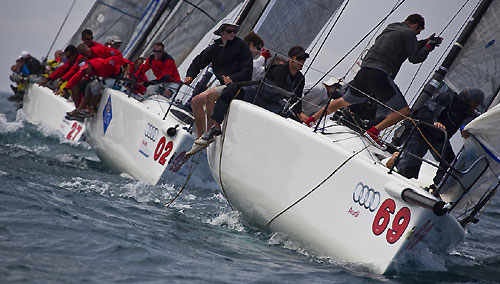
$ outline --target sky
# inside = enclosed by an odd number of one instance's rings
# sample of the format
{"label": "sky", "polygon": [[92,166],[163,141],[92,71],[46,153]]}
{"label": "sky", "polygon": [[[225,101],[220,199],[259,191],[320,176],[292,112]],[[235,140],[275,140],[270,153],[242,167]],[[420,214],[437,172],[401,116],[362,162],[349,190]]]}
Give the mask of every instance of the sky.
{"label": "sky", "polygon": [[[23,49],[27,50],[38,58],[45,56],[61,25],[71,5],[72,0],[2,0],[2,7],[0,11],[0,34],[3,44],[0,60],[0,91],[10,91],[9,82],[10,67]],[[324,72],[332,66],[353,46],[386,15],[395,4],[397,0],[351,0],[345,11],[315,62],[313,67]],[[426,28],[418,38],[425,38],[434,32],[439,34],[452,17],[467,0],[408,0],[384,23],[383,27],[392,22],[402,22],[408,14],[419,13],[423,15],[426,20]],[[459,28],[478,0],[470,0],[464,10],[443,34],[444,40],[443,44],[434,51],[424,63],[409,93],[412,94],[416,92],[428,74],[433,71],[433,67],[453,38]],[[55,49],[63,49],[70,38],[77,29],[95,1],[91,0],[77,0],[75,5],[49,57],[52,58]],[[418,66],[405,62],[396,80],[401,90],[405,92]],[[363,43],[360,47],[337,68],[332,71],[330,75],[339,77],[343,76],[367,43]],[[321,72],[309,71],[306,77],[306,81],[315,81],[322,76]]]}

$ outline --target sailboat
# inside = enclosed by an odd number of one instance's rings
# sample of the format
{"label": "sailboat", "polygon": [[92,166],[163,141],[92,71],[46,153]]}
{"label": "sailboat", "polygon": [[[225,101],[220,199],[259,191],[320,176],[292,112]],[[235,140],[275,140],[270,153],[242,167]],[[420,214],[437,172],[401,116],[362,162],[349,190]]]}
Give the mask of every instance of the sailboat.
{"label": "sailboat", "polygon": [[[447,58],[438,71],[439,78],[434,77],[429,84],[434,90],[425,89],[427,93],[419,97],[421,104],[433,93],[443,88],[459,89],[465,86],[480,86],[486,94],[486,101],[491,102],[489,110],[465,127],[474,137],[467,139],[461,152],[439,188],[440,198],[424,190],[436,169],[429,164],[422,171],[419,179],[407,179],[384,165],[391,153],[378,149],[358,132],[336,121],[327,119],[322,131],[315,131],[293,120],[282,117],[247,102],[233,99],[223,125],[223,132],[208,149],[208,159],[211,171],[232,208],[239,211],[247,222],[259,229],[284,233],[317,256],[365,266],[377,273],[386,273],[397,267],[399,263],[423,250],[444,254],[465,241],[465,228],[478,220],[478,215],[494,195],[500,183],[499,134],[488,131],[500,118],[500,106],[494,106],[498,99],[500,73],[496,63],[499,59],[491,25],[498,25],[496,16],[500,8],[500,1],[481,1],[459,40],[451,56],[456,58],[453,62]],[[271,1],[255,26],[256,31],[263,33],[278,23],[272,21],[273,8],[280,9],[279,4],[287,5],[289,1]],[[295,33],[304,34],[319,32],[308,29],[301,30],[300,15],[290,20],[279,19],[283,26],[293,26]]]}
{"label": "sailboat", "polygon": [[[130,45],[140,37],[144,35],[144,27],[150,25],[154,16],[158,13],[165,1],[159,0],[146,0],[136,1],[133,3],[125,1],[97,1],[93,6],[80,27],[69,42],[69,44],[79,45],[81,32],[84,28],[89,28],[93,30],[97,41],[101,42],[106,40],[110,35],[119,36],[124,45]],[[72,111],[75,107],[73,103],[68,101],[64,97],[55,96],[53,92],[49,89],[35,84],[31,84],[26,93],[23,103],[23,111],[28,122],[45,126],[56,130],[64,137],[69,140],[75,141],[79,141],[83,139],[86,128],[85,124],[80,121],[70,121],[65,118],[66,113]],[[130,26],[138,27],[134,29],[129,29]]]}
{"label": "sailboat", "polygon": [[[127,94],[109,85],[104,91],[97,113],[94,117],[86,119],[85,123],[75,122],[85,130],[87,141],[102,161],[116,171],[126,173],[136,179],[152,184],[163,183],[177,177],[179,173],[186,175],[198,165],[198,177],[202,180],[212,180],[205,155],[191,160],[185,154],[190,148],[195,139],[191,127],[193,120],[191,113],[178,105],[175,98],[169,99],[159,96],[140,98]],[[124,56],[131,58],[150,55],[152,43],[159,41],[165,43],[165,48],[179,65],[204,35],[210,31],[221,19],[237,8],[239,1],[199,1],[195,3],[188,1],[145,0],[141,1],[124,1],[109,0],[96,2],[69,43],[79,44],[81,29],[92,29],[96,41],[104,42],[109,36],[119,36],[122,42]],[[52,100],[56,98],[49,89],[33,85],[29,97],[38,97],[42,94]],[[74,108],[72,104],[65,102],[72,107],[61,109],[60,121],[65,122],[64,113]]]}

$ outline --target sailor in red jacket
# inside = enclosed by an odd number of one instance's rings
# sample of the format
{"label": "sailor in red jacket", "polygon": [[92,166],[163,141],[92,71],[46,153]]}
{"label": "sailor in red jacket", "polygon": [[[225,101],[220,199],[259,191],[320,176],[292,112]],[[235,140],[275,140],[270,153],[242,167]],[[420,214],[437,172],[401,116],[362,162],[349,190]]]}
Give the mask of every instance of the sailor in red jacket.
{"label": "sailor in red jacket", "polygon": [[75,89],[78,83],[84,79],[92,79],[87,85],[86,84],[84,98],[74,111],[67,113],[66,119],[76,119],[79,117],[93,115],[96,111],[104,85],[101,79],[93,79],[91,78],[96,77],[109,78],[118,76],[121,71],[121,67],[125,62],[121,56],[114,56],[105,59],[97,58],[87,60],[84,65],[80,67],[80,69],[68,82],[65,88],[68,89]]}
{"label": "sailor in red jacket", "polygon": [[165,52],[163,43],[159,42],[154,44],[153,50],[154,54],[147,58],[140,71],[139,75],[141,76],[151,69],[156,78],[157,79],[143,83],[144,88],[150,86],[147,91],[148,94],[160,93],[161,94],[168,97],[176,93],[179,88],[181,83],[179,73],[173,58]]}
{"label": "sailor in red jacket", "polygon": [[144,95],[145,91],[148,89],[141,84],[150,80],[148,78],[143,72],[140,72],[144,62],[144,57],[138,57],[133,63],[129,64],[129,69],[128,76],[130,79],[134,79],[136,84],[135,83],[133,87],[129,88],[129,91],[139,94]]}
{"label": "sailor in red jacket", "polygon": [[54,81],[62,77],[70,70],[73,65],[78,65],[77,60],[79,56],[77,49],[74,45],[70,45],[65,48],[64,53],[65,63],[61,66],[59,67],[46,78],[45,78],[41,81],[40,81],[39,85],[44,86],[49,82]]}

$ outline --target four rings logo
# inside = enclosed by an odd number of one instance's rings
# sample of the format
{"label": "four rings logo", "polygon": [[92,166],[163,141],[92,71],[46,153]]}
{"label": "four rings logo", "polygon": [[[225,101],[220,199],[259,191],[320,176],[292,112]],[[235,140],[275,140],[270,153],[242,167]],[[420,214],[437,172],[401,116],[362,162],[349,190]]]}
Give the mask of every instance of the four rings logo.
{"label": "four rings logo", "polygon": [[369,186],[365,185],[361,182],[359,182],[355,188],[353,194],[353,201],[364,207],[365,209],[369,209],[372,213],[373,212],[377,209],[379,205],[381,200],[380,193],[369,187]]}
{"label": "four rings logo", "polygon": [[159,129],[150,123],[148,122],[145,129],[144,135],[149,139],[154,142],[156,141],[158,135]]}

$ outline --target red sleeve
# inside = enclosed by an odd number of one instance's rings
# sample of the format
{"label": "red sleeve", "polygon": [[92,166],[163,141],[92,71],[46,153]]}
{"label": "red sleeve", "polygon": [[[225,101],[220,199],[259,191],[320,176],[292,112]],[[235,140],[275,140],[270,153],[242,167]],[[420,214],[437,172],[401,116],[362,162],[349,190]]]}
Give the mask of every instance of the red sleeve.
{"label": "red sleeve", "polygon": [[76,61],[75,63],[66,74],[61,77],[62,80],[66,81],[70,80],[75,73],[77,73],[80,67],[78,63]]}
{"label": "red sleeve", "polygon": [[170,60],[166,60],[163,65],[162,72],[163,74],[168,76],[168,77],[167,81],[171,81],[179,83],[180,81],[180,77],[174,60],[168,59]]}
{"label": "red sleeve", "polygon": [[72,64],[71,64],[67,62],[61,66],[54,71],[49,77],[50,80],[55,80],[61,77],[71,69]]}
{"label": "red sleeve", "polygon": [[[84,78],[85,74],[83,71],[84,70],[80,68],[69,80],[66,86],[65,85],[65,89],[71,89],[77,84]],[[78,66],[77,64],[76,66]]]}

